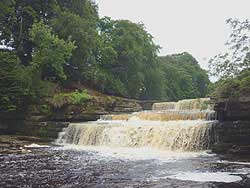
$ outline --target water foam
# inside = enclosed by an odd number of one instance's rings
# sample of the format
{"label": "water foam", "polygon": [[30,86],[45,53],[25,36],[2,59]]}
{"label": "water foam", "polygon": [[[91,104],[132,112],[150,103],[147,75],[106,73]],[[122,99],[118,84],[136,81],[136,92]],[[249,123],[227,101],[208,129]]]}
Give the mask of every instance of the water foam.
{"label": "water foam", "polygon": [[233,173],[227,172],[202,172],[204,173],[198,172],[183,172],[173,175],[164,177],[166,178],[175,179],[186,181],[206,182],[221,182],[228,183],[241,181],[243,179],[239,176],[233,175]]}
{"label": "water foam", "polygon": [[140,160],[156,160],[161,163],[163,162],[166,163],[173,163],[180,160],[195,158],[202,156],[209,156],[209,154],[204,151],[205,152],[179,152],[165,151],[151,148],[147,147],[136,148],[126,147],[119,147],[115,148],[102,146],[84,146],[68,144],[69,145],[64,145],[64,147],[59,149],[62,150],[74,150],[78,151],[95,152],[95,155],[102,158],[103,159],[107,159],[112,160],[113,158],[118,159],[135,161]]}

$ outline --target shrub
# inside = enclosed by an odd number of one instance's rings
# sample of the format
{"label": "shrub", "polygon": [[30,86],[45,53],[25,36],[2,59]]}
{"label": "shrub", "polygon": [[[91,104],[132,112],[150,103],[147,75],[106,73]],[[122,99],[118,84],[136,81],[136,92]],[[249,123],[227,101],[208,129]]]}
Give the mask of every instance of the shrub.
{"label": "shrub", "polygon": [[216,88],[212,94],[212,95],[218,98],[236,98],[240,96],[248,94],[249,96],[250,90],[250,70],[246,69],[247,70],[242,71],[240,75],[234,78],[230,78],[225,80],[221,80],[216,83],[214,87]]}

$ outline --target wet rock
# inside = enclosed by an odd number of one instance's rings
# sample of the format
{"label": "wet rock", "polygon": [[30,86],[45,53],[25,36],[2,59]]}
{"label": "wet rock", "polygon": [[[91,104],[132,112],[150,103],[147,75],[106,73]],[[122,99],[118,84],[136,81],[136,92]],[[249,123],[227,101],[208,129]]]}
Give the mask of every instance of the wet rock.
{"label": "wet rock", "polygon": [[217,113],[218,119],[221,121],[238,121],[236,120],[245,121],[250,121],[250,97],[248,96],[242,96],[237,98],[233,98],[217,99],[214,108]]}
{"label": "wet rock", "polygon": [[214,132],[215,142],[218,143],[231,143],[234,145],[250,145],[250,121],[229,121],[225,122],[219,122],[214,125]]}
{"label": "wet rock", "polygon": [[38,143],[43,144],[47,143],[46,141],[41,138],[35,137],[22,136],[10,135],[0,135],[0,154],[24,154],[31,153],[31,151],[30,150],[25,148],[24,146],[35,142]]}
{"label": "wet rock", "polygon": [[212,150],[214,153],[221,154],[226,154],[228,151],[233,145],[232,143],[217,143],[212,146]]}
{"label": "wet rock", "polygon": [[50,141],[57,138],[59,132],[61,132],[63,128],[68,126],[70,124],[67,122],[60,122],[49,121],[41,122],[26,120],[19,120],[17,123],[16,120],[9,120],[5,122],[6,126],[6,130],[1,132],[0,133],[5,134],[16,134],[30,136],[41,137]]}
{"label": "wet rock", "polygon": [[250,154],[250,145],[246,146],[233,145],[228,151],[228,154],[230,154],[244,157],[245,156],[249,156]]}
{"label": "wet rock", "polygon": [[222,155],[223,158],[228,159],[237,159],[246,161],[250,161],[249,157],[250,155],[250,121],[224,121],[214,124],[213,131],[214,138],[214,143],[211,149],[215,153]]}

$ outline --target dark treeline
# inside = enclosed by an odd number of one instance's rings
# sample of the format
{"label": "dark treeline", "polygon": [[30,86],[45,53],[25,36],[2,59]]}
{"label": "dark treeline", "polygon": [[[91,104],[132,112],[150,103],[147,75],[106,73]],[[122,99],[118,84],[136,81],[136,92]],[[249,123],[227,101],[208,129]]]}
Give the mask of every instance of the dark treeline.
{"label": "dark treeline", "polygon": [[198,63],[190,54],[186,53],[181,53],[183,54],[178,54],[164,57],[160,57],[160,69],[163,76],[162,81],[163,79],[163,99],[174,100],[193,98],[200,98],[205,96],[208,92],[208,86],[210,82],[207,74],[205,70],[201,69]]}
{"label": "dark treeline", "polygon": [[90,0],[0,0],[0,39],[2,47],[0,51],[0,111],[9,111],[16,110],[20,107],[49,94],[51,85],[56,84],[63,86],[69,83],[76,82],[108,94],[143,100],[153,99],[170,100],[176,100],[186,98],[205,97],[209,82],[207,73],[199,67],[198,63],[192,56],[187,53],[163,57],[158,57],[159,46],[154,44],[152,36],[147,32],[142,24],[133,23],[127,20],[112,20],[108,17],[100,18],[98,14],[98,6]]}

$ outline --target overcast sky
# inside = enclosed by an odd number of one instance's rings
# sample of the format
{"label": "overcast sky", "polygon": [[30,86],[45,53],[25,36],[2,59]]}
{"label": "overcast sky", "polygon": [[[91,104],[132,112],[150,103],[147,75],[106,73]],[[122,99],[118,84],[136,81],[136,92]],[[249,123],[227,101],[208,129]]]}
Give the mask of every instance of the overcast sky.
{"label": "overcast sky", "polygon": [[191,53],[200,63],[203,68],[207,68],[207,60],[217,54],[224,49],[224,44],[229,34],[230,28],[226,25],[225,20],[229,18],[238,18],[243,19],[250,18],[250,0],[96,0],[99,6],[99,10],[100,16],[108,16],[114,19],[127,19],[136,22],[142,22],[145,24],[147,31],[153,35],[155,43],[162,47],[160,55],[179,53],[185,51]]}

